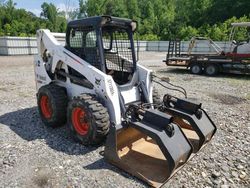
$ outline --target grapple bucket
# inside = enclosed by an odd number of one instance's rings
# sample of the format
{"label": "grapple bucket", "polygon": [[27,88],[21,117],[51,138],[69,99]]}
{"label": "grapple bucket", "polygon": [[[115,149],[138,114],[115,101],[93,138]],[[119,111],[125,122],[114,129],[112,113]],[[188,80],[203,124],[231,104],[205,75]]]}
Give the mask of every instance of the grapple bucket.
{"label": "grapple bucket", "polygon": [[[131,121],[129,125],[125,127],[119,126],[112,126],[107,139],[104,154],[107,161],[142,180],[154,187],[160,187],[193,156],[192,153],[198,152],[194,150],[196,146],[200,146],[200,138],[196,132],[196,129],[191,129],[189,123],[186,127],[180,125],[178,121],[172,116],[158,110],[153,110],[151,109],[144,112],[143,117],[140,121]],[[205,135],[206,140],[211,139],[214,132],[207,136]]]}

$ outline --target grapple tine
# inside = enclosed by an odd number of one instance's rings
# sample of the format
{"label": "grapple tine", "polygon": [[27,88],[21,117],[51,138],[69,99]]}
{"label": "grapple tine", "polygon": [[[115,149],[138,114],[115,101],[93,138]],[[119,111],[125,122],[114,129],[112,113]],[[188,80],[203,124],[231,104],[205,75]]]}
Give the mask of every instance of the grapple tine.
{"label": "grapple tine", "polygon": [[[169,165],[168,171],[169,177],[177,167],[178,167],[187,161],[190,156],[192,152],[192,147],[188,140],[180,128],[176,125],[172,123],[170,124],[165,124],[170,121],[171,116],[166,116],[165,114],[158,111],[152,110],[148,110],[150,111],[146,111],[145,115],[142,121],[140,122],[131,122],[132,126],[150,137],[154,140],[155,140],[157,144],[160,148],[163,154],[167,160],[168,162],[168,167]],[[171,131],[173,131],[173,133],[167,133],[167,126],[171,126]],[[157,124],[155,120],[155,119],[157,119]],[[165,119],[165,123],[164,123],[164,119]]]}
{"label": "grapple tine", "polygon": [[193,146],[195,152],[199,151],[204,144],[211,140],[216,131],[216,127],[215,125],[206,112],[201,108],[201,104],[200,103],[196,104],[190,101],[181,99],[175,98],[174,99],[168,96],[164,96],[165,100],[164,101],[166,106],[167,107],[163,110],[174,117],[174,122],[178,124],[179,126],[183,128],[192,129],[197,134],[199,138],[198,145],[199,146],[195,145],[191,142]]}

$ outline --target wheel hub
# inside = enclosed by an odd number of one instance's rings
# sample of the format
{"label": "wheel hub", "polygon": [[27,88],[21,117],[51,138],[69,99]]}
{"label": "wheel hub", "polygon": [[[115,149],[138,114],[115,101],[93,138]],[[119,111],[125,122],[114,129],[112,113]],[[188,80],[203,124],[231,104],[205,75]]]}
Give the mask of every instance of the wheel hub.
{"label": "wheel hub", "polygon": [[198,66],[193,66],[192,68],[192,72],[196,74],[200,72],[200,67]]}
{"label": "wheel hub", "polygon": [[50,119],[52,116],[53,111],[52,110],[50,101],[48,96],[47,95],[43,95],[41,98],[40,104],[42,113],[45,118]]}
{"label": "wheel hub", "polygon": [[86,135],[88,133],[89,129],[89,125],[87,121],[86,114],[84,110],[78,107],[74,109],[72,113],[72,122],[74,127],[78,134],[79,133],[81,135]]}
{"label": "wheel hub", "polygon": [[211,66],[207,67],[207,73],[210,74],[214,74],[215,70],[215,67]]}

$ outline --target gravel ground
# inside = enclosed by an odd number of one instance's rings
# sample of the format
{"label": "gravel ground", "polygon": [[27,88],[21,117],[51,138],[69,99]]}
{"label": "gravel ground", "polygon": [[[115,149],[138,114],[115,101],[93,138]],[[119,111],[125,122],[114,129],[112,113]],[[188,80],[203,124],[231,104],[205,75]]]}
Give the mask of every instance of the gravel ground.
{"label": "gravel ground", "polygon": [[[32,65],[33,57],[24,56],[20,57],[0,57],[0,172],[0,187],[90,187],[147,187],[144,183],[111,165],[105,162],[103,158],[99,153],[104,150],[103,146],[96,148],[88,148],[75,143],[69,136],[66,126],[55,129],[48,128],[43,125],[39,117],[36,105],[34,74]],[[147,53],[141,53],[141,63],[155,70],[157,75],[169,77],[172,83],[184,87],[188,93],[188,97],[202,102],[204,107],[217,126],[218,131],[211,143],[206,147],[167,183],[163,187],[220,187],[224,188],[231,187],[250,187],[250,133],[250,76],[225,74],[217,77],[196,76],[190,74],[184,69],[167,68],[161,61],[165,58],[165,53]],[[162,94],[170,91],[158,88]],[[179,96],[180,94],[170,92]]]}

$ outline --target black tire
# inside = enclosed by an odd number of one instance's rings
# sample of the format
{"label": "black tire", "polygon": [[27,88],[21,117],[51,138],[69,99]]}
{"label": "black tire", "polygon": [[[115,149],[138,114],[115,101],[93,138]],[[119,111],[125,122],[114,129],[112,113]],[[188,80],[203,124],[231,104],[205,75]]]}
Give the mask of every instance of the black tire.
{"label": "black tire", "polygon": [[209,76],[214,76],[218,74],[219,69],[217,65],[215,64],[210,64],[206,66],[205,69],[205,74]]}
{"label": "black tire", "polygon": [[162,100],[160,95],[158,91],[159,90],[154,89],[153,92],[153,102],[154,104],[158,104],[162,103]]}
{"label": "black tire", "polygon": [[77,97],[76,97],[69,102],[67,113],[69,127],[74,139],[79,142],[85,145],[97,145],[102,143],[105,139],[109,131],[110,125],[110,121],[108,112],[106,108],[100,103],[98,101],[93,95],[83,94]]}
{"label": "black tire", "polygon": [[51,127],[57,127],[62,125],[66,123],[68,98],[67,97],[66,89],[57,85],[48,85],[42,86],[39,90],[37,95],[37,99],[38,109],[42,120],[45,125]]}
{"label": "black tire", "polygon": [[201,74],[202,72],[202,65],[201,65],[197,63],[192,63],[190,66],[190,70],[192,74]]}

